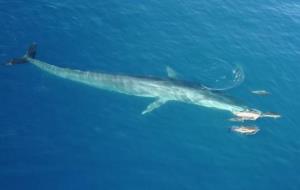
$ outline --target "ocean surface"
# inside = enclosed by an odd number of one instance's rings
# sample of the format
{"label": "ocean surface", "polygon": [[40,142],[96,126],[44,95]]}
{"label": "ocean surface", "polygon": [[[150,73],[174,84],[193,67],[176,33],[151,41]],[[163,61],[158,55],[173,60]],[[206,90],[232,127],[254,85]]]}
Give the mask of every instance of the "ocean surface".
{"label": "ocean surface", "polygon": [[[55,190],[97,190],[166,190],[226,190],[300,190],[300,78],[300,0],[260,0],[255,1],[235,0],[231,1],[213,0],[208,1],[194,0],[185,1],[179,0],[124,0],[120,1],[78,0],[1,0],[0,5],[0,102],[0,190],[34,190],[32,189]],[[97,72],[120,73],[134,75],[167,77],[165,66],[170,66],[179,73],[181,80],[187,80],[213,87],[223,87],[232,84],[231,73],[237,65],[243,68],[246,78],[241,85],[223,93],[243,105],[264,111],[279,112],[283,117],[279,119],[264,119],[244,124],[258,126],[261,130],[254,136],[245,136],[230,132],[230,127],[237,124],[227,120],[233,116],[228,112],[175,102],[169,102],[158,109],[146,115],[140,114],[153,99],[130,96],[97,89],[59,78],[42,71],[30,64],[8,66],[2,65],[10,59],[23,55],[32,41],[38,44],[37,59],[58,66]],[[250,90],[266,89],[271,95],[263,97],[252,95]]]}

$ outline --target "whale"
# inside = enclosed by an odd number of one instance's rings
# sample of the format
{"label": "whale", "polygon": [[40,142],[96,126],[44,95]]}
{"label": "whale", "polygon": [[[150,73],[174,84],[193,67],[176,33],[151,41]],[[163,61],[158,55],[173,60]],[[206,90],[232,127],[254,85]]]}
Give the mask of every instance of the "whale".
{"label": "whale", "polygon": [[37,43],[32,43],[23,57],[11,59],[8,63],[8,65],[13,65],[17,64],[30,63],[43,71],[61,78],[73,81],[104,90],[116,92],[132,96],[152,98],[153,102],[148,105],[140,114],[147,114],[157,109],[167,103],[173,101],[185,103],[213,109],[227,111],[238,117],[242,117],[242,120],[255,120],[263,115],[261,111],[253,109],[251,109],[244,105],[240,105],[236,103],[231,99],[219,92],[200,84],[194,84],[183,80],[179,80],[176,76],[176,72],[171,68],[167,66],[167,77],[163,78],[158,77],[136,76],[117,74],[113,74],[102,72],[97,72],[83,71],[75,69],[65,68],[50,64],[36,59]]}

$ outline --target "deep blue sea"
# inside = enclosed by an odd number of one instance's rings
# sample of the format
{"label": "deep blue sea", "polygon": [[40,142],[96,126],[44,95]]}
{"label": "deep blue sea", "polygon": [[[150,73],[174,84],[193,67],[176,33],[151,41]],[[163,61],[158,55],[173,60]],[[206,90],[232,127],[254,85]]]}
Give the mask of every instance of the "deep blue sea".
{"label": "deep blue sea", "polygon": [[[237,124],[227,120],[233,116],[228,112],[175,102],[169,102],[147,115],[140,114],[154,99],[135,97],[97,89],[53,76],[40,70],[31,64],[0,66],[0,190],[31,190],[35,189],[52,190],[97,190],[218,190],[300,190],[300,101],[300,0],[259,0],[255,1],[235,0],[186,1],[178,0],[112,0],[108,1],[90,0],[1,0],[0,5],[0,60],[1,64],[14,57],[24,55],[27,47],[34,41],[38,44],[37,59],[58,66],[97,72],[120,73],[135,75],[167,77],[165,66],[170,66],[179,73],[181,79],[216,87],[227,85],[231,82],[229,75],[236,64],[244,69],[245,79],[241,85],[223,93],[244,105],[264,111],[278,112],[283,116],[279,120],[264,119],[246,124],[259,126],[262,131],[252,136],[245,136],[230,132],[229,127]],[[264,97],[252,95],[250,90],[265,89],[272,94]]]}

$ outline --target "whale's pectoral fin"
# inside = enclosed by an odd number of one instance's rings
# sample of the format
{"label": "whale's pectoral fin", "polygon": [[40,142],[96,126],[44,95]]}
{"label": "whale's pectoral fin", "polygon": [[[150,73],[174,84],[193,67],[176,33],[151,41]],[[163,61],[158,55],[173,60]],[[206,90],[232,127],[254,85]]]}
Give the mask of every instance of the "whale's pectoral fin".
{"label": "whale's pectoral fin", "polygon": [[178,77],[178,75],[175,70],[174,71],[171,67],[167,66],[166,69],[167,74],[169,78],[173,79],[177,79]]}
{"label": "whale's pectoral fin", "polygon": [[142,113],[143,115],[152,111],[158,108],[162,105],[168,101],[164,99],[157,99],[157,100],[147,106],[147,107]]}

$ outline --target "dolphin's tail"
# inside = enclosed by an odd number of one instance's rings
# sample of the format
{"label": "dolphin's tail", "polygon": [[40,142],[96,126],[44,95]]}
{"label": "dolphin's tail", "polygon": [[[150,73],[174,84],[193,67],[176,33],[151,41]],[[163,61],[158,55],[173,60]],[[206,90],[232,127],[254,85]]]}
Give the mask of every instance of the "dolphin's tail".
{"label": "dolphin's tail", "polygon": [[7,64],[9,65],[16,64],[23,64],[28,62],[28,58],[35,58],[36,55],[37,45],[36,43],[32,43],[27,50],[26,54],[24,56],[16,58],[11,59]]}

